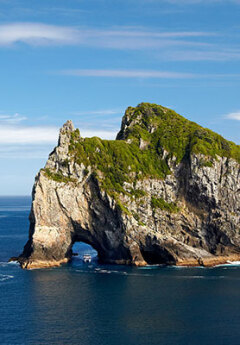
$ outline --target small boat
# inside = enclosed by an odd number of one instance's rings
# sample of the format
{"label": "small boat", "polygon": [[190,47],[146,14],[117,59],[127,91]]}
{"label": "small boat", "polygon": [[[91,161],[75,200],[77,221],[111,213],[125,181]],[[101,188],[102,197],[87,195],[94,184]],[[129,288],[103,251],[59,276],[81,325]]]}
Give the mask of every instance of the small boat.
{"label": "small boat", "polygon": [[83,261],[86,263],[91,263],[92,258],[90,254],[84,254],[83,257]]}

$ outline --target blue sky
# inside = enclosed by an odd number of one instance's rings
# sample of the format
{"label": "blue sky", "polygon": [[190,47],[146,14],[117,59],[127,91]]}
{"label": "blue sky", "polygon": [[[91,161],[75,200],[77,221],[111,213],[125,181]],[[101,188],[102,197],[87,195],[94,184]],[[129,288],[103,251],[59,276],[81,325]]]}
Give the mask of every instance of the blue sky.
{"label": "blue sky", "polygon": [[67,119],[72,119],[76,127],[79,127],[83,136],[99,136],[103,138],[114,138],[119,128],[124,111],[129,105],[134,106],[143,101],[161,104],[172,108],[189,119],[220,133],[228,139],[240,144],[239,132],[240,128],[240,98],[239,94],[240,78],[240,0],[65,0],[0,0],[0,159],[0,195],[19,195],[30,194],[36,173],[44,165],[48,155],[57,142],[58,130]]}

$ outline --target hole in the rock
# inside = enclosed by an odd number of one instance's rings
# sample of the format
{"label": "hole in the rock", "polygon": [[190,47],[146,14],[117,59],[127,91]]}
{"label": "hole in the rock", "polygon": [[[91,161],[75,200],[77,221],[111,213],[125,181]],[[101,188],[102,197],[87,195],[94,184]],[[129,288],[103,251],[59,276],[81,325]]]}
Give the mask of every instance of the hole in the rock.
{"label": "hole in the rock", "polygon": [[98,253],[97,252],[92,246],[83,242],[75,242],[72,247],[73,258],[75,257],[80,259],[83,260],[89,256],[89,260],[97,260]]}
{"label": "hole in the rock", "polygon": [[147,263],[151,265],[158,264],[175,264],[175,260],[173,256],[164,248],[160,248],[158,245],[158,247],[154,247],[150,248],[147,250],[142,249],[141,253],[142,253],[144,259]]}

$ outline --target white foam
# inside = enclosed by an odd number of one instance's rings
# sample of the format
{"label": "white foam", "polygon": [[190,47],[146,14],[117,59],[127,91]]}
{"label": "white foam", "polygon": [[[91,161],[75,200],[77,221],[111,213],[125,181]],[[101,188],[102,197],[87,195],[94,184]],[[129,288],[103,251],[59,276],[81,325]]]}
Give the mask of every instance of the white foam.
{"label": "white foam", "polygon": [[180,279],[204,279],[209,280],[222,279],[226,277],[224,276],[179,276],[175,278]]}
{"label": "white foam", "polygon": [[11,261],[6,263],[9,265],[17,265],[18,267],[19,263],[18,261]]}
{"label": "white foam", "polygon": [[6,267],[8,263],[9,262],[0,262],[0,267]]}
{"label": "white foam", "polygon": [[96,273],[107,274],[114,274],[128,276],[137,276],[141,277],[146,276],[152,277],[152,275],[148,274],[137,273],[133,273],[124,271],[110,270],[98,268],[96,268],[94,272]]}
{"label": "white foam", "polygon": [[20,264],[16,261],[13,261],[9,262],[0,262],[0,267],[7,267],[9,265],[18,265]]}
{"label": "white foam", "polygon": [[240,261],[231,261],[233,262],[229,261],[227,263],[223,264],[216,265],[215,267],[235,267],[240,266]]}
{"label": "white foam", "polygon": [[7,280],[15,278],[13,277],[15,276],[7,275],[0,274],[0,282],[6,281]]}
{"label": "white foam", "polygon": [[232,265],[238,265],[236,266],[240,265],[240,261],[231,261],[233,262],[230,261],[228,262]]}
{"label": "white foam", "polygon": [[146,265],[148,266],[138,267],[138,269],[145,270],[152,270],[157,269],[161,267],[167,267],[164,265]]}

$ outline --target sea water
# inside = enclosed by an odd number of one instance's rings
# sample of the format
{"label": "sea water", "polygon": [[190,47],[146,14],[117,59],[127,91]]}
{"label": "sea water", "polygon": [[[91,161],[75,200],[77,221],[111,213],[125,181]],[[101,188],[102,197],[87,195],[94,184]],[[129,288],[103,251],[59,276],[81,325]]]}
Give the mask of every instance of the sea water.
{"label": "sea water", "polygon": [[240,345],[240,264],[209,268],[185,268],[152,266],[139,268],[121,266],[99,265],[96,259],[85,265],[81,259],[84,253],[97,254],[88,245],[80,244],[73,249],[79,253],[70,263],[58,268],[34,270],[21,270],[17,264],[7,262],[9,257],[18,255],[22,250],[28,236],[28,218],[31,201],[29,197],[1,197],[0,202],[0,345],[8,345],[156,345],[195,345],[202,344]]}

